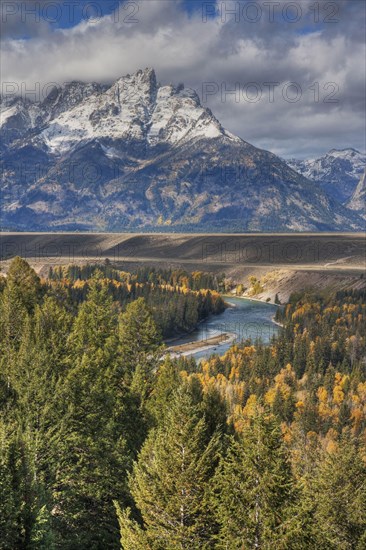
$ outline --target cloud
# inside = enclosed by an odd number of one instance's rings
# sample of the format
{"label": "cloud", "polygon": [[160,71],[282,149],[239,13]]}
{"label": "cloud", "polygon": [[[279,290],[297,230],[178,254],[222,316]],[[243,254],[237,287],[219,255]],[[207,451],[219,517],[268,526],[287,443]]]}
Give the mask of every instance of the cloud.
{"label": "cloud", "polygon": [[[362,29],[365,16],[365,3],[361,1],[319,2],[319,13],[314,13],[314,1],[288,2],[253,2],[195,2],[195,10],[186,10],[186,2],[178,0],[137,0],[123,3],[117,11],[93,20],[83,19],[70,28],[55,28],[43,21],[35,26],[33,21],[25,21],[26,29],[9,25],[1,48],[2,82],[16,82],[20,88],[31,89],[49,82],[62,83],[76,80],[110,82],[125,74],[147,66],[154,67],[161,83],[182,82],[196,89],[224,126],[253,144],[286,156],[311,156],[321,154],[334,147],[353,147],[365,149],[363,124],[365,85],[364,61],[365,51]],[[207,83],[211,83],[211,95],[203,96]],[[239,13],[231,12],[239,6]],[[26,32],[31,38],[24,39]]]}

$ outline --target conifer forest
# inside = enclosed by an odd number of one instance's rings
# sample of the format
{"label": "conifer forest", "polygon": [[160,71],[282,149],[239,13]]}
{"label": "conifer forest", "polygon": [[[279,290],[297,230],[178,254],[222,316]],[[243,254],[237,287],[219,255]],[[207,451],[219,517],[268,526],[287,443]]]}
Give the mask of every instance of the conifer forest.
{"label": "conifer forest", "polygon": [[205,273],[142,268],[133,273],[122,272],[109,264],[51,268],[47,278],[40,278],[25,260],[17,256],[0,282],[0,550],[8,550],[336,550],[364,550],[366,546],[366,290],[305,291],[292,294],[288,302],[277,308],[276,321],[283,327],[268,345],[250,340],[234,343],[224,355],[213,355],[201,361],[186,357],[173,358],[166,350],[165,340],[190,331],[202,320],[225,310],[224,277]]}

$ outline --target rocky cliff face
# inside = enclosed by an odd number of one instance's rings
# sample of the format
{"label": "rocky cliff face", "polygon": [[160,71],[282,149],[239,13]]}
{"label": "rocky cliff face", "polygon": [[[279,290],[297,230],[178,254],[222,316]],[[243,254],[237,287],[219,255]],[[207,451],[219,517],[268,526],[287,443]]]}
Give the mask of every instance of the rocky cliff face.
{"label": "rocky cliff face", "polygon": [[157,82],[155,73],[151,68],[122,77],[110,86],[74,82],[59,90],[54,89],[42,103],[31,103],[18,98],[2,98],[0,105],[1,129],[2,227],[27,230],[76,229],[110,230],[138,229],[227,231],[360,230],[364,224],[357,212],[346,209],[321,189],[270,152],[258,149],[225,130],[209,109],[203,108],[195,91],[179,86],[161,86]]}

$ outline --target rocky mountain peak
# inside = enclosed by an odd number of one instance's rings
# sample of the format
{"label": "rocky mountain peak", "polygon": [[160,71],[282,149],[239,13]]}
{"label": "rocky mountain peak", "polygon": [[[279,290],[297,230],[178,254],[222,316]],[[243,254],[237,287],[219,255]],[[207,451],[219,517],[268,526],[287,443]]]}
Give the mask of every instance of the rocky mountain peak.
{"label": "rocky mountain peak", "polygon": [[[320,189],[318,185],[296,172],[274,154],[258,149],[226,131],[211,111],[202,105],[196,92],[179,84],[159,85],[154,70],[147,68],[121,77],[109,86],[93,83],[72,82],[60,89],[53,90],[42,104],[18,102],[1,105],[2,121],[1,131],[3,223],[18,229],[68,229],[118,230],[132,228],[178,228],[186,230],[231,231],[357,230],[364,225],[358,213],[343,207]],[[21,158],[27,173],[19,173],[15,160]]]}
{"label": "rocky mountain peak", "polygon": [[106,87],[97,83],[85,83],[78,81],[74,81],[65,84],[63,87],[56,87],[52,88],[49,94],[41,104],[41,108],[44,112],[44,116],[45,122],[51,120],[64,112],[73,108],[81,103],[91,96],[94,95],[98,95],[104,91]]}
{"label": "rocky mountain peak", "polygon": [[123,102],[133,104],[141,100],[148,102],[152,102],[155,100],[157,91],[157,83],[155,71],[147,67],[144,71],[140,69],[131,75],[129,74],[121,77],[111,86],[110,91],[116,94],[116,98],[119,103]]}
{"label": "rocky mountain peak", "polygon": [[162,86],[157,84],[156,74],[153,69],[147,68],[121,77],[108,88],[104,88],[96,84],[71,83],[69,87],[54,95],[44,107],[48,114],[44,119],[47,126],[36,139],[39,144],[43,143],[53,155],[61,155],[79,145],[92,139],[110,139],[128,140],[147,150],[152,147],[174,144],[182,140],[208,139],[223,136],[227,139],[236,139],[225,131],[209,109],[202,107],[197,93],[181,84],[177,86],[171,84]]}

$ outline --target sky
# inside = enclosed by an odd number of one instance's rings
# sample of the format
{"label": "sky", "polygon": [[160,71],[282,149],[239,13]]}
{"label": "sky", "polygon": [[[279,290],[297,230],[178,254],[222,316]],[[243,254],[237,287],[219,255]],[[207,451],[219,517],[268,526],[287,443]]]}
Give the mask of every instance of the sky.
{"label": "sky", "polygon": [[51,83],[59,85],[75,80],[109,83],[124,75],[146,67],[154,67],[160,84],[183,83],[197,91],[204,106],[209,107],[225,128],[258,147],[266,149],[286,158],[316,158],[333,148],[341,149],[351,147],[365,152],[365,24],[366,0],[299,0],[294,2],[275,0],[208,1],[204,0],[37,0],[0,0],[1,47],[0,52],[1,89],[3,94],[18,93],[31,99],[42,100]]}

